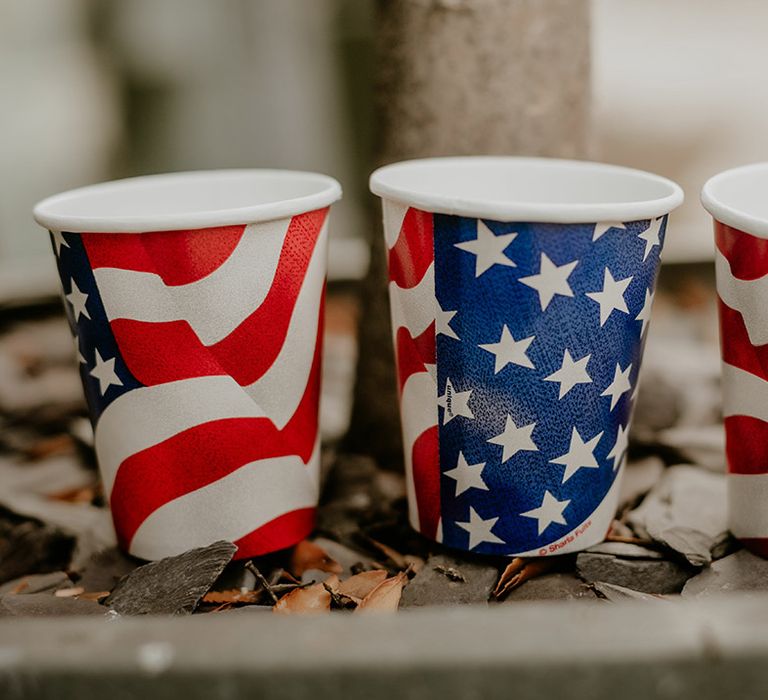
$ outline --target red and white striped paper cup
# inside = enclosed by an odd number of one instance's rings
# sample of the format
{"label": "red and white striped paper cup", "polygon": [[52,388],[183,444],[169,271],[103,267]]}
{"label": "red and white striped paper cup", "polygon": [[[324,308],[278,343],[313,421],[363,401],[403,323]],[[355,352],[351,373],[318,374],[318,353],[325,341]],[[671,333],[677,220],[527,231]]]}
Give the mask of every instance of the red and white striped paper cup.
{"label": "red and white striped paper cup", "polygon": [[119,543],[131,554],[154,560],[223,539],[237,544],[239,559],[286,548],[305,537],[313,528],[319,481],[319,438],[318,421],[328,209],[342,195],[338,182],[324,175],[285,171],[241,170],[156,175],[101,184],[50,197],[35,207],[35,219],[50,232],[95,437],[96,452]]}
{"label": "red and white striped paper cup", "polygon": [[702,189],[702,204],[714,218],[716,269],[722,356],[723,405],[728,473],[729,522],[731,531],[747,548],[764,557],[768,557],[768,163],[759,163],[722,172],[709,180]]}

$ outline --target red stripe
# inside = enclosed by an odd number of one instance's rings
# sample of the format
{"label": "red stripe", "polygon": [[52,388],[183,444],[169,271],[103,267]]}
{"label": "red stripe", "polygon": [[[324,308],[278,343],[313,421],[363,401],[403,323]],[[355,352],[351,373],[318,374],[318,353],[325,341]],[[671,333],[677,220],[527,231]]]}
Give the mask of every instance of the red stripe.
{"label": "red stripe", "polygon": [[321,228],[327,214],[328,208],[292,217],[272,285],[263,303],[224,339],[210,346],[204,346],[186,321],[155,323],[121,319],[111,321],[111,327],[126,365],[137,380],[148,386],[193,377],[228,374],[242,385],[251,384],[264,374],[276,359],[283,345],[292,314]]}
{"label": "red stripe", "polygon": [[413,374],[426,371],[425,364],[435,364],[435,323],[433,322],[418,336],[414,339],[405,327],[398,328],[396,335],[396,359],[398,378],[398,387],[401,393],[406,380]]}
{"label": "red stripe", "polygon": [[717,247],[724,256],[728,259],[732,275],[738,279],[747,280],[753,280],[765,276],[768,272],[768,239],[756,237],[716,221],[715,226],[715,239]]}
{"label": "red stripe", "polygon": [[171,286],[188,284],[207,276],[227,260],[239,243],[245,229],[243,225],[203,229],[140,233],[135,234],[93,233],[82,234],[82,239],[90,262],[93,268],[109,267],[158,274],[165,284]]}
{"label": "red stripe", "polygon": [[729,307],[718,299],[722,356],[724,362],[762,378],[768,381],[768,345],[754,346],[750,341],[742,315],[737,311]]}
{"label": "red stripe", "polygon": [[433,214],[410,208],[405,215],[399,236],[394,246],[390,249],[388,261],[389,279],[402,288],[410,288],[416,286],[421,280],[434,259]]}
{"label": "red stripe", "polygon": [[768,559],[768,538],[740,538],[740,541],[747,550],[763,558]]}
{"label": "red stripe", "polygon": [[[119,541],[127,549],[137,529],[151,513],[170,501],[221,479],[249,462],[288,455],[298,455],[306,464],[312,455],[318,430],[318,413],[322,343],[322,324],[320,324],[312,367],[305,392],[295,413],[283,430],[278,430],[269,418],[236,418],[208,422],[186,430],[158,444],[131,455],[119,467],[110,499],[113,516]],[[258,463],[251,468],[258,469]]]}
{"label": "red stripe", "polygon": [[438,427],[433,426],[421,434],[414,443],[412,450],[413,466],[413,477],[419,517],[420,532],[430,539],[435,539],[441,511]]}
{"label": "red stripe", "polygon": [[730,473],[739,474],[768,474],[768,423],[750,416],[735,415],[726,417],[724,421],[726,434],[726,454]]}
{"label": "red stripe", "polygon": [[310,535],[314,528],[315,518],[315,508],[306,508],[287,512],[234,542],[238,549],[234,559],[244,559],[278,551],[296,544]]}

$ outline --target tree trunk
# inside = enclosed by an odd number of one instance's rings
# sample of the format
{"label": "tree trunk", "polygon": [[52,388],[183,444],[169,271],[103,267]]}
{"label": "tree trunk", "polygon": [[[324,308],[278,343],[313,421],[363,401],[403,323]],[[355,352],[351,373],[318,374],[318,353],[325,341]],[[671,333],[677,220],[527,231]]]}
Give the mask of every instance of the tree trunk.
{"label": "tree trunk", "polygon": [[[410,158],[444,155],[505,154],[584,157],[588,150],[590,87],[589,0],[378,0],[378,46],[376,107],[378,122],[378,165]],[[402,464],[391,333],[386,286],[386,266],[382,234],[378,225],[373,236],[370,271],[363,284],[359,359],[352,420],[346,443],[348,449],[372,455],[385,468]]]}

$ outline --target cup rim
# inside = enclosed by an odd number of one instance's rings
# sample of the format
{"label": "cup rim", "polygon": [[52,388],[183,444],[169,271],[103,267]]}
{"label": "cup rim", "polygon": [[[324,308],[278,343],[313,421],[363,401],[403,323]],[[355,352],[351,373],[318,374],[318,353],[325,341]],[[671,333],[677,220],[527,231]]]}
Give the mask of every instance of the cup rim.
{"label": "cup rim", "polygon": [[[154,174],[109,181],[70,190],[46,198],[36,204],[33,210],[34,220],[46,229],[55,231],[120,233],[196,229],[263,222],[300,214],[329,206],[343,196],[340,184],[330,176],[314,172],[276,169],[220,169]],[[206,192],[211,198],[211,188],[224,188],[228,183],[243,188],[269,184],[282,187],[281,194],[253,204],[190,207],[186,204],[169,204],[166,210],[140,212],[142,204],[146,206],[153,193],[156,198],[159,189],[171,190],[185,202],[205,202]],[[88,205],[121,192],[127,197],[122,206],[124,210],[128,205],[136,206],[137,213],[128,212],[88,214]],[[255,198],[250,194],[243,197],[243,202]]]}
{"label": "cup rim", "polygon": [[768,162],[757,162],[728,169],[720,172],[709,178],[702,188],[700,198],[702,205],[713,218],[721,223],[761,238],[768,238],[768,217],[763,217],[750,213],[746,208],[732,205],[727,202],[727,198],[718,193],[719,186],[740,177],[748,177],[757,172],[768,172]]}
{"label": "cup rim", "polygon": [[[648,219],[667,214],[680,205],[684,198],[683,190],[677,183],[653,173],[617,165],[589,161],[509,156],[462,156],[430,158],[403,161],[378,168],[371,174],[369,184],[371,191],[378,196],[434,213],[509,221],[553,223],[594,223],[602,221],[627,221]],[[423,185],[416,187],[403,184],[402,177],[421,168],[425,173],[431,168],[455,173],[472,170],[487,177],[505,171],[538,171],[560,177],[570,177],[584,185],[584,178],[623,178],[628,186],[633,183],[648,190],[656,190],[659,196],[647,196],[636,199],[620,198],[615,201],[557,201],[496,198],[479,196],[469,197],[451,195]]]}

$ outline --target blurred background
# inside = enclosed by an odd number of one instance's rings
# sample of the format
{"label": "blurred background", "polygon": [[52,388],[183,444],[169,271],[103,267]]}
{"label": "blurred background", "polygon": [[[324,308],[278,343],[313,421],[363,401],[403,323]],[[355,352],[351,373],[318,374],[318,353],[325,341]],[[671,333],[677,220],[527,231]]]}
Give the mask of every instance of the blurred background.
{"label": "blurred background", "polygon": [[[346,198],[334,211],[331,277],[357,279],[367,266],[367,175],[373,163],[375,0],[0,0],[0,273],[0,296],[55,289],[54,269],[47,239],[31,220],[31,206],[42,197],[72,187],[118,177],[173,170],[230,167],[283,167],[327,171],[342,182]],[[693,0],[593,0],[591,23],[591,118],[587,156],[655,171],[682,183],[688,202],[675,214],[666,252],[667,261],[709,260],[712,248],[709,222],[697,202],[702,181],[719,169],[768,157],[768,92],[760,88],[768,53],[763,30],[768,20],[768,5],[758,0],[704,3]]]}

